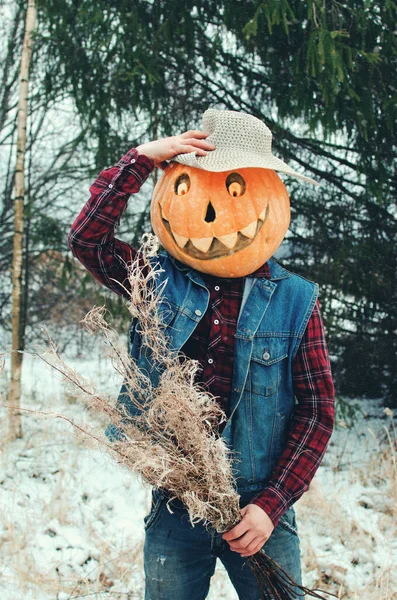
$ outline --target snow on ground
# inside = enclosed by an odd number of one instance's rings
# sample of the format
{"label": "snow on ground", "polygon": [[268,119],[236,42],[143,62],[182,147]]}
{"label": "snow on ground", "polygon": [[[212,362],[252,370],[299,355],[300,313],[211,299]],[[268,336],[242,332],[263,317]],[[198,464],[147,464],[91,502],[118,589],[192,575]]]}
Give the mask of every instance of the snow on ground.
{"label": "snow on ground", "polygon": [[396,434],[391,411],[385,409],[379,402],[358,400],[354,403],[358,408],[354,424],[351,429],[344,429],[341,422],[332,437],[328,451],[310,489],[297,504],[297,513],[300,524],[301,540],[307,586],[316,584],[339,593],[341,598],[356,599],[392,600],[397,598],[397,525],[396,521],[397,497]]}
{"label": "snow on ground", "polygon": [[[24,439],[6,443],[6,412],[3,408],[0,474],[0,600],[70,600],[74,598],[143,599],[142,556],[143,530],[142,520],[150,505],[150,490],[101,451],[83,445],[67,422],[26,413],[23,419]],[[357,409],[353,427],[348,428],[349,412],[339,416],[339,426],[332,438],[328,452],[310,489],[297,504],[306,585],[327,589],[348,600],[397,600],[396,471],[396,438],[391,415],[378,402],[356,400]],[[81,424],[93,419],[54,373],[39,361],[25,356],[22,406],[31,409],[58,412]],[[89,362],[78,357],[67,361],[83,374],[94,379],[99,389],[115,394],[120,384],[106,360],[93,357]],[[237,597],[220,565],[213,579],[209,600],[236,600]],[[0,391],[6,390],[7,382],[3,376]],[[98,432],[104,426],[97,420]]]}

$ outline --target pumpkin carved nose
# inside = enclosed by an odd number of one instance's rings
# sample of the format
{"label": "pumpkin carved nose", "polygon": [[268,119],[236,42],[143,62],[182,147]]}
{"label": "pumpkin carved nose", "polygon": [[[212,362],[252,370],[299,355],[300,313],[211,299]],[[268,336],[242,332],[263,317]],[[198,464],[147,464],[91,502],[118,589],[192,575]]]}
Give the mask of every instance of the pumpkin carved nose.
{"label": "pumpkin carved nose", "polygon": [[207,210],[205,218],[205,221],[209,223],[214,221],[216,217],[216,214],[211,202],[210,201],[207,207]]}

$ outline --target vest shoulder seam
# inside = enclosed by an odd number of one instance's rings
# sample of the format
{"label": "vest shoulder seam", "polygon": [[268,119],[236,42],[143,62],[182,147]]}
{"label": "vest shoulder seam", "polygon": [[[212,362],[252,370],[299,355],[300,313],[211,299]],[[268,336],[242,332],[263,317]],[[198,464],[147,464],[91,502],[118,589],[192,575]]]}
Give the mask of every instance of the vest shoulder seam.
{"label": "vest shoulder seam", "polygon": [[318,285],[316,282],[309,279],[297,273],[291,272],[293,271],[288,271],[292,277],[295,277],[300,279],[307,283],[309,283],[315,286]]}

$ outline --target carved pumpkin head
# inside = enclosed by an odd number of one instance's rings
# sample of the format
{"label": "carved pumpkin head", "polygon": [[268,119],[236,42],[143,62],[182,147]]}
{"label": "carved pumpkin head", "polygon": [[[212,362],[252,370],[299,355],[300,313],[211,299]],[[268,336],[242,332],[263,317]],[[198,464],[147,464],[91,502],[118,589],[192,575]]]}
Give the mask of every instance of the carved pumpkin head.
{"label": "carved pumpkin head", "polygon": [[289,196],[285,186],[274,170],[263,168],[241,168],[230,171],[212,172],[174,162],[170,164],[157,184],[153,194],[151,209],[151,218],[154,231],[164,248],[174,257],[183,263],[201,272],[223,277],[235,278],[245,276],[253,272],[269,259],[282,242],[290,223],[290,209]]}

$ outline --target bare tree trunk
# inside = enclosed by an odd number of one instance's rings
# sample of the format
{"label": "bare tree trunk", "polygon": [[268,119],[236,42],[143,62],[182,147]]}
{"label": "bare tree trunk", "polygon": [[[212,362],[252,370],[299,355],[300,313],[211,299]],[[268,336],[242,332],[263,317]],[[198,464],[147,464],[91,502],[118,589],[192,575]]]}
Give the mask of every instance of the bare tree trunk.
{"label": "bare tree trunk", "polygon": [[[22,292],[21,288],[22,272],[23,232],[25,183],[24,185],[28,102],[29,72],[32,50],[32,34],[36,21],[36,11],[35,0],[29,0],[26,15],[25,32],[21,60],[20,83],[17,123],[18,130],[16,167],[15,172],[15,206],[13,252],[12,287],[12,349],[11,378],[8,402],[10,406],[20,406],[20,401],[22,360],[21,345],[21,302]],[[14,439],[22,437],[22,430],[21,415],[19,411],[10,410],[9,430],[10,438]]]}

